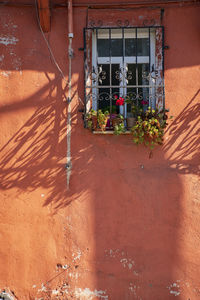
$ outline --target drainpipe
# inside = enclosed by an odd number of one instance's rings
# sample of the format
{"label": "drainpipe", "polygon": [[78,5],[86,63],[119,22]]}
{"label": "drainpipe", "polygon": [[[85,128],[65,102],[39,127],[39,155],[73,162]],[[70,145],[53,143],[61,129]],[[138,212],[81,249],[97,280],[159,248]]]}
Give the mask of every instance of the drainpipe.
{"label": "drainpipe", "polygon": [[74,35],[73,34],[73,15],[72,4],[72,0],[68,0],[68,40],[69,40],[68,57],[69,68],[68,75],[69,80],[68,91],[68,100],[67,119],[67,160],[66,164],[67,174],[67,189],[69,189],[70,179],[72,166],[71,157],[71,114],[72,86],[72,81],[71,83],[72,77],[72,60],[73,56],[72,41]]}

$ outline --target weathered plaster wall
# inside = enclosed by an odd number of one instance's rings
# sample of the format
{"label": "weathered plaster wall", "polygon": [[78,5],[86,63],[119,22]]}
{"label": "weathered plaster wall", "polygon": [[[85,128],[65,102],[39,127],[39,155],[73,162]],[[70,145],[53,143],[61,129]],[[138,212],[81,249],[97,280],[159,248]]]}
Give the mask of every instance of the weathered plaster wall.
{"label": "weathered plaster wall", "polygon": [[[75,33],[73,44],[75,55],[73,63],[72,140],[72,158],[73,166],[69,192],[66,188],[66,105],[64,101],[67,89],[62,77],[55,67],[37,25],[35,11],[31,8],[17,9],[5,7],[0,9],[0,98],[1,154],[0,165],[1,202],[0,259],[0,290],[8,286],[19,299],[98,299],[141,299],[145,300],[166,299],[198,299],[200,294],[199,275],[199,249],[200,245],[199,214],[200,201],[199,190],[199,105],[200,96],[198,79],[200,74],[199,8],[165,8],[164,24],[166,31],[166,43],[171,48],[165,52],[166,105],[174,117],[167,130],[164,145],[154,151],[153,158],[149,159],[147,150],[142,147],[135,147],[129,136],[95,136],[83,128],[82,118],[78,110],[82,105],[84,91],[83,72],[83,53],[77,50],[84,45],[82,29],[86,21],[86,11],[83,7],[75,9],[74,27]],[[52,19],[52,30],[47,37],[58,62],[67,78],[67,10],[53,10]]]}

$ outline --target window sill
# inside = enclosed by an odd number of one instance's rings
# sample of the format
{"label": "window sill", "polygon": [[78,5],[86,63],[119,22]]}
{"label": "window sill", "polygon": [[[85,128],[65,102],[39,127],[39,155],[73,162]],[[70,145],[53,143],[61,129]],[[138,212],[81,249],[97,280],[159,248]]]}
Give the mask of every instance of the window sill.
{"label": "window sill", "polygon": [[[101,134],[106,135],[114,135],[114,131],[113,130],[109,130],[107,131],[94,131],[91,133],[96,134],[100,134],[103,135]],[[128,131],[128,130],[124,132],[119,135],[124,135],[131,134],[131,131]]]}

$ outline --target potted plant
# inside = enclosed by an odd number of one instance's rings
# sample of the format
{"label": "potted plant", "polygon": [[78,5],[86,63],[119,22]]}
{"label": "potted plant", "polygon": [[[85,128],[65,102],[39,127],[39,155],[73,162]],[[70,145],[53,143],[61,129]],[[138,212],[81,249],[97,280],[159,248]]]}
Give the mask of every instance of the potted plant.
{"label": "potted plant", "polygon": [[138,117],[139,116],[143,114],[144,110],[144,106],[148,104],[148,101],[144,100],[139,100],[136,102],[131,95],[127,95],[125,99],[125,103],[130,104],[131,108],[131,112],[127,112],[127,119],[126,117],[127,124],[127,128],[130,129],[134,126]]}
{"label": "potted plant", "polygon": [[163,112],[159,112],[155,110],[153,110],[149,107],[145,112],[137,117],[137,120],[135,125],[133,126],[131,130],[133,135],[133,139],[134,143],[139,144],[144,144],[152,149],[153,149],[155,145],[161,145],[163,141],[164,132],[164,128],[165,128],[167,124],[166,121],[167,117],[165,111]]}
{"label": "potted plant", "polygon": [[[124,119],[123,114],[119,114],[121,113],[117,114],[113,114],[111,117],[111,120],[113,129],[115,129],[115,126],[120,125],[121,128],[122,126],[122,122],[124,125]],[[118,98],[116,94],[115,96],[116,102],[116,107],[122,107],[122,111],[124,106],[125,100],[125,99],[121,97]],[[120,111],[120,109],[117,110]]]}
{"label": "potted plant", "polygon": [[114,120],[113,118],[113,123],[114,133],[115,135],[119,135],[123,133],[124,131],[125,133],[124,118],[123,116],[119,114]]}
{"label": "potted plant", "polygon": [[102,111],[104,114],[107,110],[109,113],[109,117],[107,121],[106,128],[107,126],[110,130],[112,127],[112,119],[114,119],[117,115],[117,110],[116,105],[111,105],[113,106],[107,106],[103,108],[102,107]]}
{"label": "potted plant", "polygon": [[97,113],[97,119],[98,125],[100,128],[100,130],[105,131],[106,129],[107,122],[109,117],[109,112],[107,111],[104,112],[104,114],[100,108]]}
{"label": "potted plant", "polygon": [[96,111],[92,109],[91,109],[89,113],[86,115],[87,127],[92,130],[96,130],[97,128],[97,111]]}
{"label": "potted plant", "polygon": [[127,129],[129,129],[133,127],[136,121],[135,111],[136,109],[136,105],[135,107],[134,102],[132,98],[130,97],[132,96],[126,96],[125,101],[125,103],[130,105],[131,107],[131,111],[129,112],[127,112],[127,116],[126,120],[127,124]]}

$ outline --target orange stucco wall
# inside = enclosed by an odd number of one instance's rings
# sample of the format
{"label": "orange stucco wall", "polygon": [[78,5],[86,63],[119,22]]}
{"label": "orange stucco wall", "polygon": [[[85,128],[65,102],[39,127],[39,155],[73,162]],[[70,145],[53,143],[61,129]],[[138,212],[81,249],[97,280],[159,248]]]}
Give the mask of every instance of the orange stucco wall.
{"label": "orange stucco wall", "polygon": [[[71,149],[72,157],[72,171],[69,190],[66,189],[66,171],[65,167],[67,148],[66,126],[67,122],[67,105],[64,100],[67,94],[66,84],[54,64],[38,27],[34,8],[22,8],[0,7],[0,126],[1,130],[0,167],[0,291],[6,287],[13,291],[18,299],[105,299],[118,300],[133,299],[152,300],[169,299],[194,300],[200,298],[199,271],[200,228],[199,223],[200,216],[199,151],[200,72],[199,5],[191,7],[165,7],[163,22],[165,29],[165,43],[171,47],[165,51],[165,80],[166,106],[174,117],[167,128],[164,145],[155,149],[151,160],[146,147],[134,145],[130,136],[96,136],[84,129],[80,110],[84,100],[83,53],[77,49],[83,46],[83,30],[86,20],[86,8],[74,8],[74,36],[73,45],[74,51],[72,84],[73,88]],[[68,70],[67,9],[57,9],[52,11],[51,32],[46,35],[58,62],[67,78]]]}

